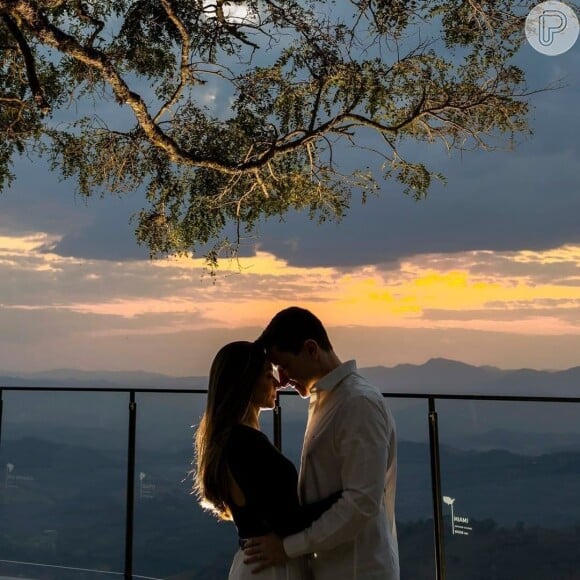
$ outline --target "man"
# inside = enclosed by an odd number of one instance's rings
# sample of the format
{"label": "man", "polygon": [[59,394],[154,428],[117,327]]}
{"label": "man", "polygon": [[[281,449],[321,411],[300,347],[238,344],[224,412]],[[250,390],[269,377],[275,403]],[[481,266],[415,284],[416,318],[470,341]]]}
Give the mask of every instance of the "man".
{"label": "man", "polygon": [[342,497],[306,530],[281,539],[274,534],[248,540],[245,550],[246,563],[255,564],[254,573],[297,556],[308,555],[310,569],[314,580],[399,580],[399,563],[394,511],[396,480],[396,438],[394,421],[381,393],[357,373],[355,361],[341,362],[334,351],[322,323],[310,311],[292,306],[280,312],[274,317],[259,339],[264,345],[273,363],[277,365],[282,376],[286,377],[303,398],[311,396],[300,469],[299,490],[301,501],[308,504],[342,489]]}

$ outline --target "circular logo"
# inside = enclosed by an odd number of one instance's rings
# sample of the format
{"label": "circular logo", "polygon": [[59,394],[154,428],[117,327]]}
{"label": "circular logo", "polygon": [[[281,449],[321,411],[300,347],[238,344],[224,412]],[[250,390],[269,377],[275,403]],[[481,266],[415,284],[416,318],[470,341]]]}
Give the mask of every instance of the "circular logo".
{"label": "circular logo", "polygon": [[578,37],[580,29],[578,18],[572,9],[564,3],[557,1],[546,1],[540,3],[531,10],[526,19],[525,28],[526,37],[533,48],[543,54],[553,56],[561,54],[569,50],[575,43]]}

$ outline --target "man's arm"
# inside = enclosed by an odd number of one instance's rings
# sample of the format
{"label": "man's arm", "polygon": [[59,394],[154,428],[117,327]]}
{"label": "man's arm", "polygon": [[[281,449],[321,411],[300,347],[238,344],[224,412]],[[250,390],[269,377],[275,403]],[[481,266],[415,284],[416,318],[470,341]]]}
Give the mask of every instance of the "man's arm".
{"label": "man's arm", "polygon": [[370,518],[377,514],[383,501],[385,478],[390,450],[389,446],[394,426],[389,424],[388,415],[381,400],[365,396],[357,396],[343,403],[333,419],[334,439],[335,447],[341,462],[341,478],[343,489],[342,497],[327,511],[307,529],[287,537],[283,540],[284,550],[289,557],[296,557],[300,555],[333,548],[342,543],[352,540],[363,528]]}

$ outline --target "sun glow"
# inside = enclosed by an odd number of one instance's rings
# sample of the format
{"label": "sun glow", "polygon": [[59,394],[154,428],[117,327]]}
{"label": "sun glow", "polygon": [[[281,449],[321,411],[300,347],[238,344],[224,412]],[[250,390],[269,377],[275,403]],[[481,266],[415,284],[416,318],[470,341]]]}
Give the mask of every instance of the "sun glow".
{"label": "sun glow", "polygon": [[314,311],[329,325],[416,328],[457,328],[501,331],[531,334],[580,333],[580,246],[565,246],[547,251],[495,252],[483,251],[413,256],[397,264],[380,264],[357,267],[300,267],[267,252],[257,250],[255,255],[221,263],[216,278],[203,277],[203,259],[174,258],[152,261],[117,262],[63,257],[53,251],[58,238],[39,233],[20,237],[0,236],[0,275],[9,282],[0,289],[0,303],[4,308],[25,310],[58,309],[82,314],[143,320],[142,329],[150,320],[151,328],[206,327],[235,328],[245,326],[261,326],[278,310],[292,304],[299,304]]}

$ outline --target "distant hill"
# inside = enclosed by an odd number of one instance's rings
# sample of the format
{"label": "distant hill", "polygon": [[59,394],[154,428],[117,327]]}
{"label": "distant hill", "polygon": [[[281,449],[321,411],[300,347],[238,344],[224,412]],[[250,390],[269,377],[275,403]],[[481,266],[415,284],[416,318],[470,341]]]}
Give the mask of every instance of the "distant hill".
{"label": "distant hill", "polygon": [[580,366],[560,371],[554,371],[527,369],[506,370],[488,366],[474,366],[461,362],[440,358],[434,358],[421,365],[403,364],[388,368],[380,366],[361,369],[362,374],[380,387],[382,391],[395,393],[408,392],[439,394],[502,395],[544,396],[580,396]]}
{"label": "distant hill", "polygon": [[[436,393],[485,395],[494,394],[509,395],[580,396],[580,366],[558,371],[523,369],[507,370],[489,366],[475,366],[460,362],[441,358],[434,358],[421,365],[401,364],[391,367],[378,366],[362,368],[361,373],[387,393]],[[207,388],[207,377],[197,376],[179,377],[141,371],[84,371],[72,369],[58,369],[32,373],[19,373],[0,371],[0,386],[61,387],[146,388],[169,389]]]}
{"label": "distant hill", "polygon": [[[571,580],[578,577],[580,514],[578,482],[580,475],[580,452],[546,454],[535,458],[502,451],[467,451],[441,446],[442,493],[454,499],[454,516],[468,519],[472,534],[451,536],[451,513],[448,505],[443,505],[446,562],[454,578],[497,580]],[[107,450],[81,444],[56,444],[43,438],[5,439],[0,447],[0,466],[7,466],[0,484],[0,558],[13,578],[56,578],[63,580],[104,576],[116,571],[122,577],[125,522],[127,449]],[[226,578],[232,557],[237,549],[235,527],[229,522],[220,523],[201,510],[191,493],[191,480],[187,476],[191,450],[184,443],[164,451],[138,450],[135,483],[134,569],[149,578],[182,580]],[[399,443],[396,515],[403,580],[422,580],[433,577],[433,550],[432,503],[428,444],[403,442]],[[59,569],[54,576],[53,564],[83,568],[76,571]]]}
{"label": "distant hill", "polygon": [[[531,457],[500,450],[488,451],[465,451],[444,445],[441,449],[442,482],[445,495],[458,498],[456,509],[477,519],[490,517],[499,523],[514,523],[518,521],[551,527],[580,524],[580,509],[578,483],[580,472],[580,451],[552,453]],[[65,504],[69,502],[82,506],[90,498],[90,507],[110,501],[122,501],[125,483],[127,454],[125,450],[111,451],[87,447],[77,444],[59,444],[36,438],[29,437],[5,441],[0,448],[0,466],[10,464],[13,470],[9,477],[25,476],[23,481],[15,480],[10,488],[0,485],[0,499],[7,494],[13,499],[8,504],[9,513],[20,514],[32,504],[40,503],[45,515],[52,511],[54,520],[67,518]],[[159,500],[168,495],[180,496],[197,513],[189,512],[197,525],[215,525],[209,514],[202,514],[189,494],[191,480],[185,475],[190,467],[191,453],[188,446],[184,442],[170,450],[156,451],[141,449],[137,454],[137,473],[145,473],[145,481],[156,485],[156,496]],[[428,444],[400,441],[398,452],[397,514],[402,521],[410,521],[428,517],[432,514],[432,501]],[[31,527],[32,511],[25,517],[11,523],[11,528],[24,530]],[[56,515],[60,506],[63,515]],[[549,490],[558,490],[556,495]],[[122,522],[122,513],[117,517]]]}
{"label": "distant hill", "polygon": [[56,369],[52,370],[32,373],[16,373],[0,371],[0,386],[35,387],[53,387],[82,388],[87,387],[118,388],[191,389],[207,387],[207,377],[194,376],[186,377],[179,377],[141,371],[84,371],[76,369]]}

